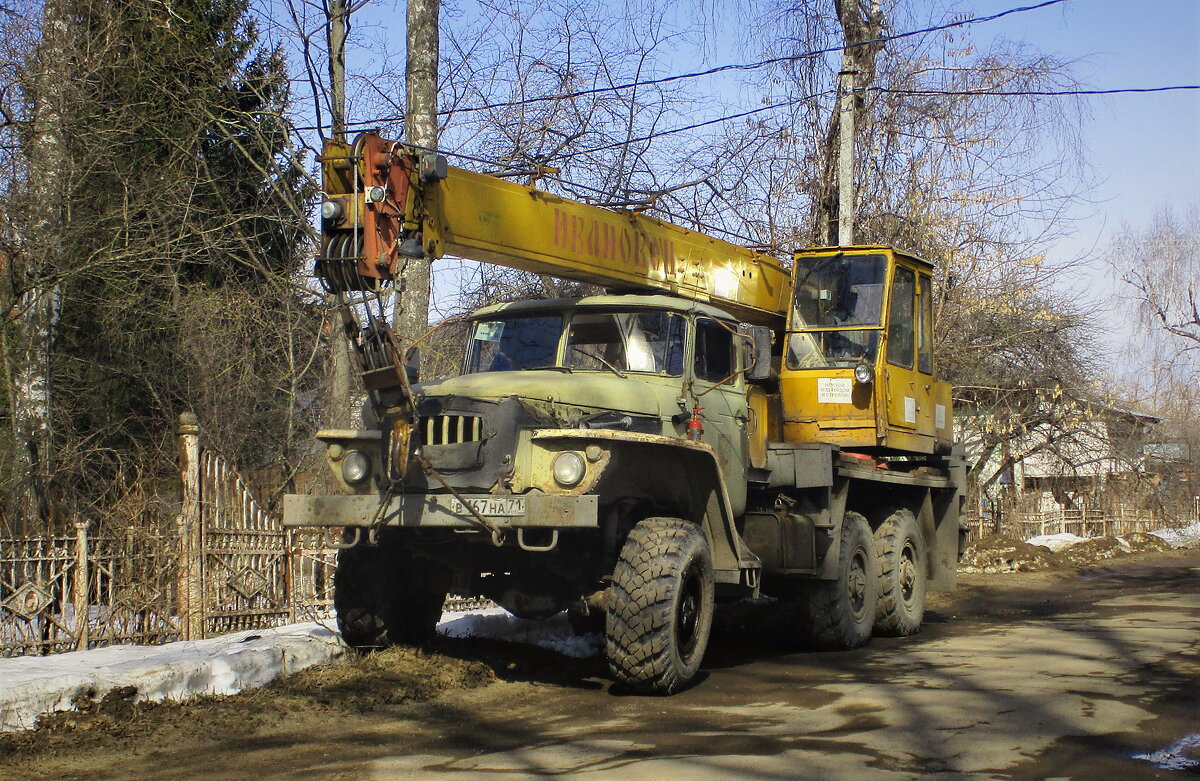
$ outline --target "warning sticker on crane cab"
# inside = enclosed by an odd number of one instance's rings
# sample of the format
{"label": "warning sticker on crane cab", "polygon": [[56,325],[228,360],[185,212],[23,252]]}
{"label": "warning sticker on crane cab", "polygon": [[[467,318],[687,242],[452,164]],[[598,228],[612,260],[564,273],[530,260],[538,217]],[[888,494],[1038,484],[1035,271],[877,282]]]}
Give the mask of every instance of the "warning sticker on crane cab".
{"label": "warning sticker on crane cab", "polygon": [[817,378],[817,399],[818,403],[839,404],[852,404],[853,381],[848,378]]}

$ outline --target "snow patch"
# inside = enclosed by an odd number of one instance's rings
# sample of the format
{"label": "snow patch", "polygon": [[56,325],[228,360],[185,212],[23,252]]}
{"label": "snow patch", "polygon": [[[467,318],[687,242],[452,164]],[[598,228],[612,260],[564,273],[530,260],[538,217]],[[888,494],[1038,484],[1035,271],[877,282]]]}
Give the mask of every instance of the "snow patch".
{"label": "snow patch", "polygon": [[1062,549],[1078,543],[1084,542],[1087,538],[1082,537],[1069,533],[1058,533],[1060,534],[1040,535],[1027,539],[1026,542],[1031,545],[1048,547],[1052,552],[1057,552]]}
{"label": "snow patch", "polygon": [[[1168,528],[1153,530],[1148,533],[1164,540],[1174,548],[1186,547],[1200,542],[1200,522],[1181,528]],[[1086,541],[1088,539],[1066,532],[1057,534],[1040,535],[1024,540],[1031,545],[1046,547],[1056,553],[1064,549]],[[1129,550],[1130,546],[1124,537],[1115,538],[1124,550]]]}
{"label": "snow patch", "polygon": [[1148,532],[1164,540],[1174,548],[1178,548],[1188,546],[1200,540],[1200,521],[1185,527],[1176,529],[1170,528],[1155,530]]}
{"label": "snow patch", "polygon": [[512,615],[502,608],[492,608],[462,613],[444,613],[437,632],[449,637],[461,638],[470,637],[483,637],[534,645],[576,658],[587,658],[601,653],[603,640],[599,634],[574,635],[564,612],[544,620],[525,620]]}
{"label": "snow patch", "polygon": [[130,686],[137,688],[136,700],[182,700],[199,695],[231,694],[263,685],[283,675],[336,658],[346,651],[335,631],[319,623],[305,623],[270,629],[250,630],[197,641],[185,641],[156,646],[123,645],[40,657],[28,656],[0,659],[0,730],[19,730],[33,728],[39,715],[73,709],[78,700],[97,700],[113,689]]}
{"label": "snow patch", "polygon": [[1182,770],[1200,767],[1200,733],[1194,733],[1183,738],[1170,746],[1151,753],[1133,755],[1133,759],[1141,759],[1155,764],[1158,768],[1166,770]]}
{"label": "snow patch", "polygon": [[[75,709],[77,702],[96,701],[113,689],[130,686],[137,688],[136,701],[185,700],[196,696],[232,694],[263,685],[283,675],[338,658],[346,651],[332,622],[311,622],[270,629],[250,630],[198,641],[175,642],[159,646],[121,645],[42,657],[28,656],[0,659],[0,730],[32,729],[41,715]],[[565,612],[543,621],[522,620],[499,608],[443,613],[437,631],[448,637],[484,637],[539,646],[571,657],[584,658],[600,654],[604,640],[597,634],[574,636]]]}

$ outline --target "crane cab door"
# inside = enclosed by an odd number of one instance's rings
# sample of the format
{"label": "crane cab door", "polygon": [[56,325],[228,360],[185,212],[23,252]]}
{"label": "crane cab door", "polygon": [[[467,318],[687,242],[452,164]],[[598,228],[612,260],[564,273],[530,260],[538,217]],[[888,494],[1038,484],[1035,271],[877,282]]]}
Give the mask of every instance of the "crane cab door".
{"label": "crane cab door", "polygon": [[715,448],[723,473],[729,498],[735,514],[740,514],[745,506],[747,492],[745,477],[749,453],[747,426],[749,421],[747,398],[739,363],[741,352],[733,330],[709,317],[698,317],[695,322],[692,372],[694,379],[694,391],[703,410],[703,440]]}
{"label": "crane cab door", "polygon": [[889,293],[889,307],[883,375],[879,390],[884,395],[879,406],[886,409],[886,414],[880,416],[880,423],[886,423],[887,430],[879,433],[889,447],[925,451],[930,448],[935,431],[935,415],[932,349],[932,292],[930,275],[898,263],[894,268]]}

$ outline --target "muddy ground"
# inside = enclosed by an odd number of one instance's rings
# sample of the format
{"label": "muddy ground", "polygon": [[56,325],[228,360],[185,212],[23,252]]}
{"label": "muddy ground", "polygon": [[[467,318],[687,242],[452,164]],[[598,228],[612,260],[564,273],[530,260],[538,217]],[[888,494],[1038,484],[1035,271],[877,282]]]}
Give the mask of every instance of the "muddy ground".
{"label": "muddy ground", "polygon": [[[722,610],[698,685],[670,699],[627,696],[609,686],[601,659],[575,660],[532,647],[477,640],[446,640],[425,651],[392,651],[348,664],[308,670],[256,692],[180,705],[134,704],[118,693],[87,713],[56,715],[38,732],[0,734],[0,778],[396,778],[425,775],[521,777],[562,773],[597,778],[725,777],[733,773],[756,778],[910,778],[918,776],[1002,778],[1200,778],[1200,739],[1187,740],[1200,731],[1200,549],[1134,555],[1051,571],[963,575],[955,592],[933,596],[923,633],[908,639],[876,639],[865,650],[823,654],[788,648],[778,641],[781,612],[772,605]],[[1175,745],[1176,752],[1158,757],[1178,769],[1167,769],[1135,757]]]}

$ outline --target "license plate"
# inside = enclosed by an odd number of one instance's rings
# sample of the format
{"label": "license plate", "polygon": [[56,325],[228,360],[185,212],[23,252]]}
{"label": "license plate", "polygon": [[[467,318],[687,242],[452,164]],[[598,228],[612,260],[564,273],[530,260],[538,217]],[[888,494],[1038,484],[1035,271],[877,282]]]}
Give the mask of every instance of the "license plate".
{"label": "license plate", "polygon": [[[475,497],[467,500],[471,507],[482,516],[522,516],[526,515],[525,496],[490,496],[488,497]],[[449,503],[449,510],[453,513],[459,515],[470,515],[470,511],[457,498],[450,498]]]}

